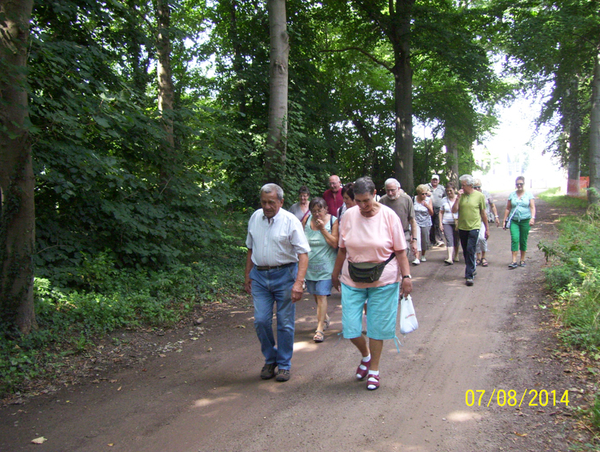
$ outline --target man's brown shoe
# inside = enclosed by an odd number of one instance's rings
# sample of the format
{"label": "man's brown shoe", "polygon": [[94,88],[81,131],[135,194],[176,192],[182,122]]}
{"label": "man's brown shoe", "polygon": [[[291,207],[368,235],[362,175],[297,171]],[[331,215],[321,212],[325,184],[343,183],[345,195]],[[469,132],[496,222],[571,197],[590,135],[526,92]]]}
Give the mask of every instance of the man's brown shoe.
{"label": "man's brown shoe", "polygon": [[279,369],[277,373],[276,380],[276,381],[281,382],[285,382],[289,380],[291,376],[290,373],[291,372],[287,369]]}
{"label": "man's brown shoe", "polygon": [[273,378],[275,374],[276,363],[272,363],[270,364],[265,364],[262,369],[260,375],[261,379],[265,380]]}

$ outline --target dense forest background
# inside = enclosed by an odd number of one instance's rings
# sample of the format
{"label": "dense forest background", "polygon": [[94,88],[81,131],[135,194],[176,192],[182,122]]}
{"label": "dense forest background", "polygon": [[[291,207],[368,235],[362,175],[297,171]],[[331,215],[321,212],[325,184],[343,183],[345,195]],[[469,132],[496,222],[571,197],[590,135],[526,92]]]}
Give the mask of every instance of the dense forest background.
{"label": "dense forest background", "polygon": [[[598,186],[600,16],[599,3],[587,0],[473,1],[417,0],[287,0],[123,0],[24,0],[20,2],[0,1],[0,105],[0,181],[3,194],[0,239],[3,266],[0,296],[3,331],[28,332],[82,306],[101,318],[111,305],[123,309],[103,323],[105,329],[138,321],[157,322],[236,283],[242,258],[245,221],[258,204],[259,187],[272,180],[284,187],[287,206],[296,201],[297,188],[306,184],[314,195],[324,192],[328,175],[337,173],[345,182],[369,174],[379,187],[387,177],[396,176],[409,193],[437,170],[443,183],[476,169],[472,149],[495,130],[497,108],[520,94],[551,89],[538,122],[556,124],[546,150],[568,167],[570,181],[589,174],[593,188]],[[289,47],[287,112],[283,147],[269,147],[270,53],[269,3],[284,3]],[[23,214],[30,179],[34,208]],[[426,126],[429,136],[413,136],[414,126]],[[36,280],[36,293],[27,290],[27,280]],[[27,296],[35,308],[22,311]],[[26,174],[29,158],[32,176]]]}

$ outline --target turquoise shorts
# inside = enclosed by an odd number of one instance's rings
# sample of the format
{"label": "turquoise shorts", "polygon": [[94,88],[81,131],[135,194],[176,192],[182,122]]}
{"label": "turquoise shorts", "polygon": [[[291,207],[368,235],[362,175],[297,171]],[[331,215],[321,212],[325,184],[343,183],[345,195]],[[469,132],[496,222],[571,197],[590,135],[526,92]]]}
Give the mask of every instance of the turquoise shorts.
{"label": "turquoise shorts", "polygon": [[342,315],[343,338],[350,339],[360,337],[362,333],[362,318],[364,306],[368,300],[367,319],[367,337],[378,340],[394,339],[396,335],[397,314],[398,310],[399,288],[400,284],[397,282],[392,284],[369,288],[357,288],[341,283]]}

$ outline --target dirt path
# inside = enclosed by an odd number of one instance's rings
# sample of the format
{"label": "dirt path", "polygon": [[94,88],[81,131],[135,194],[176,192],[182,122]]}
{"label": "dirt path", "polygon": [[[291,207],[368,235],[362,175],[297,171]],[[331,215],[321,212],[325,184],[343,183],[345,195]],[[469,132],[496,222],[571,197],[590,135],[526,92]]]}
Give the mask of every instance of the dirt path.
{"label": "dirt path", "polygon": [[[65,387],[56,392],[0,409],[0,451],[175,451],[268,451],[272,450],[315,451],[564,451],[583,434],[573,427],[572,408],[578,404],[578,383],[566,362],[552,356],[557,347],[549,329],[539,327],[550,316],[541,308],[546,302],[540,286],[543,256],[536,246],[540,238],[552,235],[556,214],[540,203],[537,226],[532,230],[527,267],[509,271],[507,267],[510,257],[508,232],[492,227],[488,268],[479,268],[474,287],[464,286],[464,265],[443,266],[444,250],[436,249],[427,253],[427,262],[413,268],[414,298],[420,329],[403,339],[399,354],[392,341],[386,342],[382,359],[382,387],[371,393],[353,375],[360,357],[348,340],[338,341],[340,318],[339,295],[331,296],[329,313],[333,321],[323,344],[311,342],[315,321],[314,303],[307,297],[298,304],[296,338],[291,380],[286,383],[259,380],[258,374],[263,363],[252,324],[249,299],[208,315],[200,326],[169,332],[164,336],[136,335],[144,345],[123,358],[106,350],[105,362],[118,362],[107,369],[102,364],[90,370],[97,375],[80,385]],[[547,406],[528,406],[535,394],[527,392],[521,407],[499,406],[497,397],[486,407],[494,389],[515,390],[519,400],[526,390],[556,392],[556,405],[551,399]],[[470,390],[486,390],[480,406],[467,406],[465,395]],[[48,441],[35,447],[30,441],[43,435]],[[569,408],[559,399],[569,389]],[[127,358],[128,367],[117,363]]]}

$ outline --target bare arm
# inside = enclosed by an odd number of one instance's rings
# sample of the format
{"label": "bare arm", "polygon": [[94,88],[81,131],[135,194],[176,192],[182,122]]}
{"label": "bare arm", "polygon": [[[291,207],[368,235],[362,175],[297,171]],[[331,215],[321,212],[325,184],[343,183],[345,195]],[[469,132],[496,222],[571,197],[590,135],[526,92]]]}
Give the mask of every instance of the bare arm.
{"label": "bare arm", "polygon": [[[402,276],[410,275],[410,268],[405,249],[399,251],[395,251],[396,259]],[[412,291],[412,282],[411,278],[402,278],[401,280],[400,287],[401,295],[404,296],[410,295]]]}
{"label": "bare arm", "polygon": [[298,268],[297,277],[293,285],[292,290],[292,303],[298,301],[302,298],[303,292],[303,285],[308,265],[308,253],[303,253],[298,255],[299,260],[298,264]]}
{"label": "bare arm", "polygon": [[481,209],[481,217],[486,229],[485,234],[485,239],[487,240],[489,237],[489,223],[485,207],[484,209]]}
{"label": "bare arm", "polygon": [[534,225],[535,221],[536,213],[536,209],[534,199],[531,199],[530,202],[531,218],[529,223],[532,227]]}
{"label": "bare arm", "polygon": [[339,247],[332,275],[332,283],[334,288],[339,291],[341,287],[339,279],[342,270],[343,264],[346,259],[347,252],[345,248]]}
{"label": "bare arm", "polygon": [[[420,229],[417,224],[415,219],[414,217],[410,219],[411,227],[411,239],[413,238],[416,239],[418,234],[420,233]],[[417,241],[415,240],[411,240],[410,245],[412,253],[415,255],[417,254]]]}
{"label": "bare arm", "polygon": [[[331,232],[326,230],[324,222],[317,220],[316,223],[317,226],[324,237],[328,245],[333,248],[337,248],[338,244],[339,233],[338,228],[339,230],[339,224],[337,220],[333,223]],[[329,219],[326,221],[330,221]]]}
{"label": "bare arm", "polygon": [[453,205],[452,206],[452,213],[458,213],[459,208],[459,204],[460,200],[463,190],[462,189],[457,192],[457,195]]}
{"label": "bare arm", "polygon": [[427,198],[424,204],[427,209],[430,216],[433,215],[434,211],[433,207],[432,200],[431,198]]}
{"label": "bare arm", "polygon": [[495,218],[495,222],[498,228],[499,224],[499,218],[497,210],[496,205],[495,203],[491,203],[492,211],[494,214]]}
{"label": "bare arm", "polygon": [[503,225],[506,224],[506,221],[509,215],[512,208],[512,205],[510,200],[509,200],[506,207],[503,220]]}

